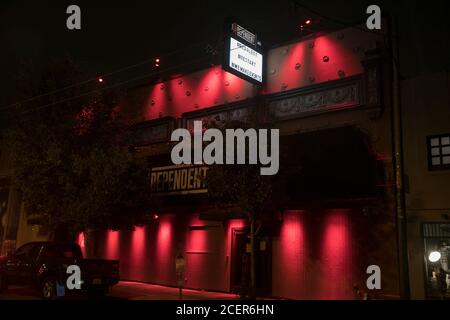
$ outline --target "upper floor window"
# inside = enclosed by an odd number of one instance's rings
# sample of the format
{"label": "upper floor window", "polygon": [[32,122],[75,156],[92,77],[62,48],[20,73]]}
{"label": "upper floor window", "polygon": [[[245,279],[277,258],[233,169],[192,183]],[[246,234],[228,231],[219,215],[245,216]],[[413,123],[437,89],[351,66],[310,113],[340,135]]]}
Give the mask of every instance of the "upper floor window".
{"label": "upper floor window", "polygon": [[428,150],[428,160],[429,170],[446,170],[450,169],[450,134],[445,134],[443,135],[431,136],[427,138]]}

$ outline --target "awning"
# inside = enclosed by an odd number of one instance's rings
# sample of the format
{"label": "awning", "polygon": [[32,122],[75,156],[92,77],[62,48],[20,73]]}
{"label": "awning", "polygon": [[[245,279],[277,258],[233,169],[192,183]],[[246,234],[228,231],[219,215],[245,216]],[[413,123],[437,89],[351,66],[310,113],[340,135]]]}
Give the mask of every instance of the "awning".
{"label": "awning", "polygon": [[274,196],[275,200],[294,201],[323,200],[358,198],[368,198],[376,196],[377,166],[376,158],[367,136],[355,127],[345,127],[341,128],[330,129],[298,134],[280,138],[280,172]]}

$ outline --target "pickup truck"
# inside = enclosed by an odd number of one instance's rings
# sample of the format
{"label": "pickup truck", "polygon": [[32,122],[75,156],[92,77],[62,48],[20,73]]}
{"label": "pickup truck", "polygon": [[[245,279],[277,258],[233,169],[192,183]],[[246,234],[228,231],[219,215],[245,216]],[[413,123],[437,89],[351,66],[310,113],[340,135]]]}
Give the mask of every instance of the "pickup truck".
{"label": "pickup truck", "polygon": [[[111,287],[117,284],[119,280],[119,262],[114,260],[88,259],[83,259],[82,252],[78,244],[72,243],[40,242],[31,242],[22,246],[11,255],[0,258],[0,292],[8,289],[8,285],[15,285],[30,286],[39,290],[44,299],[49,300],[57,298],[61,290],[66,294],[78,291],[91,294],[100,295],[105,295]],[[67,274],[67,267],[71,265],[76,265],[80,267],[81,273],[81,290],[68,290],[66,283],[70,274]],[[60,289],[64,286],[63,290]]]}

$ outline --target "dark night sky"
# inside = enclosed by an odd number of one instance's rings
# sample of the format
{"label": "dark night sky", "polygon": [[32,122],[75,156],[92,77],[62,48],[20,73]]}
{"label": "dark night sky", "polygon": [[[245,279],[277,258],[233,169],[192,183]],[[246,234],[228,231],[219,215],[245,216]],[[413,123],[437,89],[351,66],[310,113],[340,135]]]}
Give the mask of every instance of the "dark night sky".
{"label": "dark night sky", "polygon": [[[21,59],[33,61],[38,68],[67,52],[93,72],[107,72],[160,55],[163,59],[165,53],[188,47],[191,43],[198,43],[203,45],[171,57],[170,63],[183,63],[199,52],[204,52],[204,44],[219,42],[225,17],[232,16],[239,18],[260,35],[266,45],[275,45],[299,36],[298,27],[301,19],[311,14],[303,9],[295,10],[290,0],[238,1],[234,0],[224,1],[204,0],[182,1],[114,1],[94,0],[86,1],[46,0],[34,1],[14,0],[2,0],[0,4],[0,29],[1,45],[0,56],[1,84],[0,106],[16,101],[13,96],[14,83],[12,79]],[[378,3],[385,12],[394,12],[400,17],[402,74],[408,76],[444,69],[448,69],[450,53],[449,48],[449,23],[450,19],[449,0],[416,1],[316,0],[301,1],[324,15],[348,22],[363,21],[366,17],[365,10],[369,4]],[[82,10],[82,31],[70,31],[66,29],[66,7],[71,4],[78,4]],[[146,73],[152,64],[140,66],[135,72]],[[128,74],[117,74],[118,79],[127,79]]]}

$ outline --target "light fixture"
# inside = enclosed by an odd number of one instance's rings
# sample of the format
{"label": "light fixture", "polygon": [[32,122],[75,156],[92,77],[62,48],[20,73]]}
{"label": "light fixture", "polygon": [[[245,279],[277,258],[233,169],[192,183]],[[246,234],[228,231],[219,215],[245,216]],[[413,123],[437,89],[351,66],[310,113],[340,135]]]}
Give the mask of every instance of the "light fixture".
{"label": "light fixture", "polygon": [[98,84],[99,83],[103,83],[104,81],[103,77],[99,76],[97,79]]}
{"label": "light fixture", "polygon": [[428,257],[429,261],[433,263],[438,262],[441,258],[441,253],[437,251],[432,251],[429,255]]}
{"label": "light fixture", "polygon": [[300,29],[302,30],[306,27],[311,25],[312,24],[312,20],[311,19],[307,19],[300,25]]}
{"label": "light fixture", "polygon": [[156,58],[155,61],[155,67],[160,67],[160,58]]}

